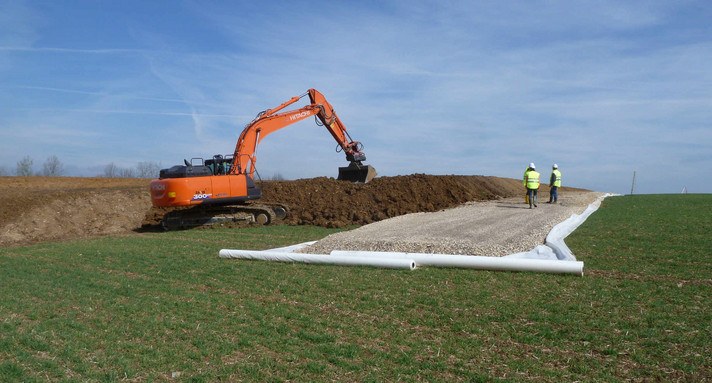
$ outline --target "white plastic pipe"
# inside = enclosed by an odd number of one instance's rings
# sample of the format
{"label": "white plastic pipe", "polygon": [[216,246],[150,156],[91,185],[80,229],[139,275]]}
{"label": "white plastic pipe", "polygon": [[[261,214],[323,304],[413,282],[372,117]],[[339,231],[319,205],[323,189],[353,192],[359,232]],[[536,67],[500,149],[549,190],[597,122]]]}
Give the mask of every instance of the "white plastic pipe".
{"label": "white plastic pipe", "polygon": [[367,258],[372,257],[376,259],[395,258],[414,260],[417,266],[429,266],[452,267],[468,268],[488,270],[529,271],[551,273],[562,273],[583,275],[583,262],[577,261],[568,261],[495,257],[439,254],[384,252],[348,251],[333,250],[331,256]]}
{"label": "white plastic pipe", "polygon": [[416,264],[414,260],[403,257],[378,257],[339,256],[322,254],[308,254],[277,251],[239,250],[222,249],[218,254],[222,258],[255,259],[273,261],[290,262],[316,263],[355,266],[368,266],[384,268],[405,269],[412,270],[416,268]]}
{"label": "white plastic pipe", "polygon": [[362,265],[378,267],[403,268],[413,269],[417,266],[436,266],[469,268],[489,270],[530,271],[552,273],[568,273],[583,276],[583,262],[577,261],[563,240],[591,215],[598,207],[603,199],[614,194],[607,194],[600,197],[580,215],[573,214],[570,218],[554,227],[546,239],[546,246],[540,245],[528,252],[513,254],[503,257],[491,257],[417,253],[377,252],[332,251],[330,255],[292,253],[315,242],[309,242],[267,251],[229,250],[224,249],[220,251],[220,258],[236,258],[259,259],[288,262],[323,263],[346,265]]}

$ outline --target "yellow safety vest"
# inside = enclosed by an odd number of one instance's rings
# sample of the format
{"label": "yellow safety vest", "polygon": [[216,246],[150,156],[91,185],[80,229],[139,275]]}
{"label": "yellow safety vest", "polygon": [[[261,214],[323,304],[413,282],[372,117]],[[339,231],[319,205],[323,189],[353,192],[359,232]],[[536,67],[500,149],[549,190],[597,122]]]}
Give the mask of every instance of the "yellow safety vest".
{"label": "yellow safety vest", "polygon": [[552,173],[555,175],[554,182],[552,185],[553,186],[560,187],[561,185],[561,174],[559,170],[558,169],[554,169]]}
{"label": "yellow safety vest", "polygon": [[532,171],[527,172],[525,175],[525,186],[529,189],[538,189],[540,184],[540,173],[537,172],[532,170]]}

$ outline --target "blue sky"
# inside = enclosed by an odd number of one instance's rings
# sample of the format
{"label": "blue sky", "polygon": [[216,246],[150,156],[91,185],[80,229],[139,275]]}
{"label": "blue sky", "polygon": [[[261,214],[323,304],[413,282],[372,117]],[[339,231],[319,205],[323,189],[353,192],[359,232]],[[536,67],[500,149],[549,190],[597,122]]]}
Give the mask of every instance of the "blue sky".
{"label": "blue sky", "polygon": [[[354,139],[364,142],[367,161],[384,177],[417,173],[483,175],[519,178],[530,161],[548,178],[552,162],[559,163],[565,185],[606,192],[629,193],[634,170],[636,174],[636,193],[712,192],[712,3],[708,1],[441,1],[154,1],[0,1],[0,166],[12,174],[18,161],[29,154],[37,171],[48,156],[57,155],[69,175],[98,176],[109,162],[127,168],[148,160],[169,167],[187,158],[232,153],[240,130],[259,113],[315,87],[327,97]],[[271,134],[257,149],[257,168],[264,178],[278,174],[288,179],[337,175],[337,167],[347,165],[330,135],[309,119]]]}

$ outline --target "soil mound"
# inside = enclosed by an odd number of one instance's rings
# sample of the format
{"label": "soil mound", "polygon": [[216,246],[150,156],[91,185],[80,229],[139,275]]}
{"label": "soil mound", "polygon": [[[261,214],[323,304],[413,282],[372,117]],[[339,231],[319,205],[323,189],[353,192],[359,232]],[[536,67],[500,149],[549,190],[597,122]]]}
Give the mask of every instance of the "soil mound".
{"label": "soil mound", "polygon": [[[0,177],[0,245],[6,246],[104,235],[130,233],[138,230],[157,228],[167,209],[151,208],[149,189],[150,179],[50,177]],[[523,195],[520,180],[486,176],[444,176],[416,174],[404,176],[379,177],[366,184],[354,184],[325,177],[287,181],[262,181],[263,201],[286,204],[290,212],[285,223],[293,225],[314,225],[326,227],[342,227],[350,225],[362,225],[405,214],[417,212],[430,212],[450,208],[469,201],[489,200]]]}
{"label": "soil mound", "polygon": [[405,214],[417,212],[431,212],[453,207],[468,201],[488,200],[514,196],[522,194],[521,181],[496,177],[476,176],[440,176],[420,174],[391,177],[379,177],[366,184],[355,184],[324,177],[291,181],[273,181],[265,182],[262,187],[264,202],[279,202],[287,205],[289,212],[286,223],[294,225],[314,225],[326,227],[342,227],[350,225],[362,225]]}
{"label": "soil mound", "polygon": [[151,207],[149,188],[150,180],[139,179],[84,178],[62,177],[0,177],[0,245],[4,246],[30,244],[34,243],[88,237],[100,235],[128,233],[140,226],[147,212]]}

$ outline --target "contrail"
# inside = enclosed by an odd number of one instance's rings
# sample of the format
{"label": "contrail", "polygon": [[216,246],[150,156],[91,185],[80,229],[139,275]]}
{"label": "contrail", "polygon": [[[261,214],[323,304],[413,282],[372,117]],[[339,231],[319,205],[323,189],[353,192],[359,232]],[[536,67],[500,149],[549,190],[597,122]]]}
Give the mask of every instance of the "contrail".
{"label": "contrail", "polygon": [[65,48],[43,47],[22,47],[4,46],[0,46],[0,51],[36,52],[45,52],[68,53],[97,54],[135,53],[148,53],[153,51],[138,49],[107,48],[103,49],[87,49]]}
{"label": "contrail", "polygon": [[83,113],[112,114],[126,114],[149,115],[180,116],[186,116],[193,117],[197,116],[204,117],[219,117],[240,118],[244,118],[244,116],[224,114],[206,114],[182,112],[171,112],[131,110],[112,110],[90,109],[72,109],[50,108],[19,108],[15,110],[39,112],[60,112]]}
{"label": "contrail", "polygon": [[13,86],[13,88],[35,90],[44,90],[48,91],[68,93],[83,94],[92,95],[107,96],[126,97],[134,99],[138,99],[156,101],[161,101],[183,103],[189,103],[194,104],[191,102],[187,102],[186,100],[178,99],[162,98],[146,97],[129,95],[105,93],[106,92],[99,92],[79,90],[72,89],[58,88],[47,87],[33,86]]}

